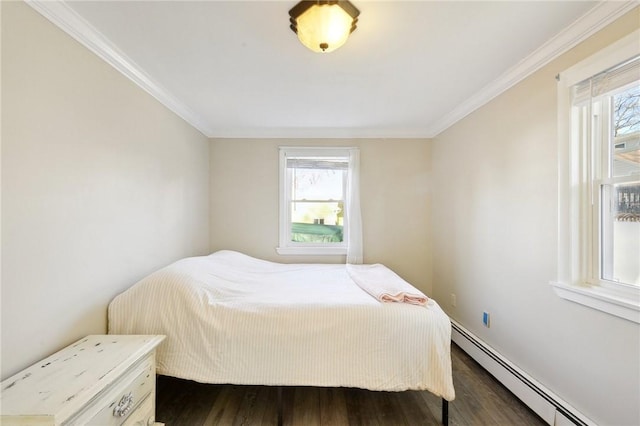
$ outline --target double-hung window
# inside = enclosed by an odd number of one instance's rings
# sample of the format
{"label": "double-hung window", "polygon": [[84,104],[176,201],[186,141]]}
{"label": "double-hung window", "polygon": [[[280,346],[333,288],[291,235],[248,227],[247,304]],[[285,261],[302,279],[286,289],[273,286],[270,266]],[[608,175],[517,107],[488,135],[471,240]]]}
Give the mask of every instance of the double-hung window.
{"label": "double-hung window", "polygon": [[280,147],[280,242],[278,254],[328,254],[353,255],[361,259],[360,224],[358,186],[358,176],[359,157],[357,148],[345,148]]}
{"label": "double-hung window", "polygon": [[553,283],[560,296],[635,322],[640,322],[640,48],[637,41],[640,34],[638,31],[561,74],[559,86],[559,134],[560,206],[559,274],[558,281]]}

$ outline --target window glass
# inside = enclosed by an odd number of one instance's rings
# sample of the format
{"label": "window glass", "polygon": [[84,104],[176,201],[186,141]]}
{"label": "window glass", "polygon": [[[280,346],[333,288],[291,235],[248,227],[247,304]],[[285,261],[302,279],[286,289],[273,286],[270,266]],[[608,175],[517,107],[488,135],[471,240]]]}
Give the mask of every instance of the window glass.
{"label": "window glass", "polygon": [[291,204],[291,241],[304,242],[313,242],[326,243],[343,241],[345,172],[341,170],[321,169],[316,168],[312,169],[292,169],[293,178]]}
{"label": "window glass", "polygon": [[606,149],[611,160],[610,172],[601,186],[601,242],[600,246],[601,273],[600,278],[609,281],[640,286],[640,83],[635,81],[631,86],[605,98],[605,102],[611,102],[611,136],[605,141]]}
{"label": "window glass", "polygon": [[602,263],[601,274],[602,279],[625,284],[640,285],[640,220],[640,184],[623,184],[603,185],[603,199],[602,230]]}
{"label": "window glass", "polygon": [[612,154],[613,162],[613,177],[620,176],[625,176],[640,172],[640,84],[636,84],[613,96],[613,137],[610,144],[609,149]]}

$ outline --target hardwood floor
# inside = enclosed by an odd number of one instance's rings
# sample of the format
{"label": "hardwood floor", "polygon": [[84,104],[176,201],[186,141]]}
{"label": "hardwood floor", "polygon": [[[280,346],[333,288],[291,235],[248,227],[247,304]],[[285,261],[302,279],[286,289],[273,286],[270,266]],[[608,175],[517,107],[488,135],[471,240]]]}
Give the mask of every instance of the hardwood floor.
{"label": "hardwood floor", "polygon": [[[415,391],[397,392],[377,392],[347,388],[285,387],[282,392],[284,425],[359,425],[363,426],[410,425],[441,425],[441,399],[428,392]],[[238,425],[277,425],[277,388],[258,386],[209,385],[159,375],[157,386],[157,421],[171,426]],[[457,398],[449,404],[449,424],[453,426],[460,425],[529,425],[534,426],[546,424],[457,346],[452,344],[452,355],[454,383]]]}

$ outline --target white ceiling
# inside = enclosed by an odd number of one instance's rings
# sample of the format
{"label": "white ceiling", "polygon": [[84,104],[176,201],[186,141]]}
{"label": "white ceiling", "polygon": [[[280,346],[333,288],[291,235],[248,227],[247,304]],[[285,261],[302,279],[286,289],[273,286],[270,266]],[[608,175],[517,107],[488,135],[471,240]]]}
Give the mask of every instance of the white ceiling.
{"label": "white ceiling", "polygon": [[300,44],[288,25],[288,11],[297,1],[264,1],[83,1],[61,3],[83,34],[75,37],[90,46],[92,38],[117,57],[130,74],[139,75],[153,94],[207,135],[215,137],[431,137],[468,112],[467,102],[485,91],[524,61],[595,6],[593,1],[352,1],[361,12],[357,29],[343,47],[329,54],[313,53]]}

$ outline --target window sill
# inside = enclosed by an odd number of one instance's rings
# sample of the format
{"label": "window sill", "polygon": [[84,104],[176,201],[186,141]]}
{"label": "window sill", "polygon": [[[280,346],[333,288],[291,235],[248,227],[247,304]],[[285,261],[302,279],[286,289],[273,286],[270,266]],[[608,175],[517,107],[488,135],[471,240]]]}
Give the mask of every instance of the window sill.
{"label": "window sill", "polygon": [[607,313],[636,323],[640,323],[640,289],[630,289],[626,291],[596,286],[584,286],[570,285],[559,282],[551,282],[555,292],[560,297]]}
{"label": "window sill", "polygon": [[278,254],[283,255],[346,255],[348,250],[344,247],[319,247],[277,247],[276,250]]}

